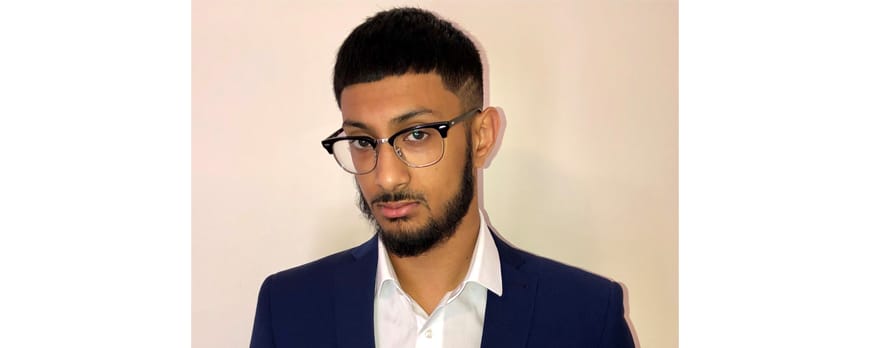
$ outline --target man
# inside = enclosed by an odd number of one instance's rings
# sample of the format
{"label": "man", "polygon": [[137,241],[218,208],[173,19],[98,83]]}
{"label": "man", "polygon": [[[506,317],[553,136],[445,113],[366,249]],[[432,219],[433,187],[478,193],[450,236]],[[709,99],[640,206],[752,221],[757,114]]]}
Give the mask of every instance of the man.
{"label": "man", "polygon": [[321,142],[344,170],[354,175],[359,191],[359,206],[377,229],[376,235],[361,246],[267,277],[259,293],[251,347],[559,347],[634,347],[632,337],[624,318],[622,288],[611,280],[515,249],[490,231],[480,213],[475,185],[477,174],[493,151],[499,131],[499,114],[493,107],[483,107],[482,66],[477,48],[466,36],[449,23],[421,9],[401,8],[378,13],[355,29],[340,47],[334,71],[334,91],[343,119],[341,128]]}

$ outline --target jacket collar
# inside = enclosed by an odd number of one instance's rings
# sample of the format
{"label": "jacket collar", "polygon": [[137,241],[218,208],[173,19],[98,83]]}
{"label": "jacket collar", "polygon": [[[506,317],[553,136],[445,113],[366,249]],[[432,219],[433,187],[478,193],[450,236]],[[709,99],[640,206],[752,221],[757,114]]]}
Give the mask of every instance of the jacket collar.
{"label": "jacket collar", "polygon": [[494,239],[499,252],[502,273],[503,289],[502,297],[490,292],[488,294],[481,347],[525,347],[530,329],[535,297],[537,289],[537,276],[522,269],[526,261],[522,253],[502,240],[497,234],[493,232]]}
{"label": "jacket collar", "polygon": [[338,347],[374,347],[374,282],[377,259],[377,235],[361,245],[349,251],[341,267],[337,267],[334,278],[336,338]]}

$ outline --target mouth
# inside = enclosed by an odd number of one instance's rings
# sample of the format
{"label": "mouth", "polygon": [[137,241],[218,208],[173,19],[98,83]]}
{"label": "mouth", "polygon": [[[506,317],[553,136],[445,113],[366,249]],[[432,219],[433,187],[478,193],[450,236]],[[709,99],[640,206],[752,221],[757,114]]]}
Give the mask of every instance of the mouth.
{"label": "mouth", "polygon": [[419,203],[415,201],[402,201],[398,202],[393,202],[379,203],[375,204],[375,208],[386,218],[391,219],[396,219],[405,217],[413,212],[413,210],[419,206]]}

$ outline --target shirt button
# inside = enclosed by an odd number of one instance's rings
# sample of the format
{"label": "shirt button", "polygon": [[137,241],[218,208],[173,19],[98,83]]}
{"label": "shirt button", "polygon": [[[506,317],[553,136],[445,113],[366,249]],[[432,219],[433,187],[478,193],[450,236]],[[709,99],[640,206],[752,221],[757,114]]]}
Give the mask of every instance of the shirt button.
{"label": "shirt button", "polygon": [[431,329],[427,329],[425,332],[425,336],[426,338],[431,339],[432,337],[432,333]]}

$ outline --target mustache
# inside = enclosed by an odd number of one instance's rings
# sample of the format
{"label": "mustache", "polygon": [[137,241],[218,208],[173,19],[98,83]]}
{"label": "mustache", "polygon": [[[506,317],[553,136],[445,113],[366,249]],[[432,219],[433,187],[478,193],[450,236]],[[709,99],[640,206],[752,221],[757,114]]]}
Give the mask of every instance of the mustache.
{"label": "mustache", "polygon": [[383,203],[396,202],[410,200],[418,201],[426,204],[427,202],[425,198],[422,194],[409,191],[397,191],[395,192],[384,192],[379,194],[373,199],[372,199],[370,204],[373,205],[379,203]]}

